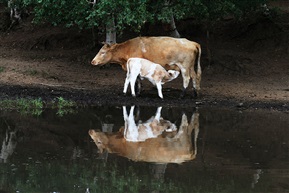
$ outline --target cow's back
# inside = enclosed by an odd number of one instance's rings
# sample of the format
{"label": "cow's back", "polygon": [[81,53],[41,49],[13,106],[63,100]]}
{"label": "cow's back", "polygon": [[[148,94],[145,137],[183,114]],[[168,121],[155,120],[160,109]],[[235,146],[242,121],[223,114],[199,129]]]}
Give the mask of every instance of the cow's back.
{"label": "cow's back", "polygon": [[[184,60],[184,58],[190,58],[188,57],[196,58],[192,56],[194,56],[198,50],[199,44],[195,42],[187,40],[188,39],[183,38],[161,37],[139,37],[129,40],[129,47],[134,49],[135,51],[130,53],[132,53],[131,57],[138,57],[147,59],[155,63],[157,63],[167,68],[167,65],[172,65],[176,63]],[[175,68],[170,68],[173,69]]]}

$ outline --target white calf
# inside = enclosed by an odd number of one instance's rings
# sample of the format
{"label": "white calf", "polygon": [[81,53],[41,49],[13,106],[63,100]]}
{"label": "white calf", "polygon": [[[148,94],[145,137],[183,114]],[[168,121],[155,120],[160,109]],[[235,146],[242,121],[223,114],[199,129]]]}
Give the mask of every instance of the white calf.
{"label": "white calf", "polygon": [[139,74],[141,78],[147,78],[151,83],[157,87],[158,91],[158,96],[163,99],[162,91],[162,87],[161,85],[174,79],[179,75],[179,72],[174,70],[169,70],[167,71],[159,64],[154,63],[146,59],[140,58],[129,58],[127,62],[127,74],[124,86],[124,88],[123,92],[126,93],[127,91],[128,84],[130,83],[131,87],[131,92],[134,97],[135,95],[135,83],[138,76]]}

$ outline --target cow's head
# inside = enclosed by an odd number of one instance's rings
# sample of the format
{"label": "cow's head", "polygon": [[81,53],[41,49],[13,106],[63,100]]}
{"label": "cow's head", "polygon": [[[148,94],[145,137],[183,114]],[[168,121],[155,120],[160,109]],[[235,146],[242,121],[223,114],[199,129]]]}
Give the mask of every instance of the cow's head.
{"label": "cow's head", "polygon": [[179,71],[173,70],[168,70],[168,72],[169,76],[165,77],[162,81],[163,83],[171,81],[176,78],[177,78],[180,73]]}
{"label": "cow's head", "polygon": [[94,130],[90,129],[92,130],[88,130],[90,131],[88,132],[90,136],[93,140],[98,148],[101,154],[106,148],[108,143],[108,141],[109,141],[107,136],[102,132],[98,132]]}
{"label": "cow's head", "polygon": [[107,63],[111,61],[112,57],[112,46],[109,44],[104,44],[102,48],[101,48],[97,54],[91,62],[92,65],[102,65]]}

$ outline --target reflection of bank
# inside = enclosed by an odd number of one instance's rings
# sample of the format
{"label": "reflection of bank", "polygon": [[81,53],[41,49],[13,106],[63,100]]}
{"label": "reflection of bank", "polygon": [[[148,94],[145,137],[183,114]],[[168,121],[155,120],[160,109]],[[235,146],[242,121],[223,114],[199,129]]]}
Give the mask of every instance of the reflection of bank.
{"label": "reflection of bank", "polygon": [[0,152],[0,162],[7,163],[8,158],[12,155],[15,149],[17,144],[16,137],[16,131],[12,130],[8,124],[6,123],[8,128],[7,128],[6,132],[5,137],[3,140],[2,145]]}
{"label": "reflection of bank", "polygon": [[[187,114],[182,114],[181,123],[178,129],[175,129],[175,125],[169,121],[161,118],[161,108],[159,108],[154,116],[146,122],[137,124],[133,118],[133,107],[132,107],[128,116],[124,106],[123,110],[125,122],[125,126],[120,128],[119,132],[98,132],[93,130],[89,130],[89,134],[94,141],[100,152],[115,153],[119,155],[135,161],[139,161],[157,163],[183,163],[183,162],[195,159],[197,152],[197,138],[199,130],[199,113],[195,112],[192,116],[190,121],[188,121]],[[192,139],[192,133],[194,130],[194,136]]]}

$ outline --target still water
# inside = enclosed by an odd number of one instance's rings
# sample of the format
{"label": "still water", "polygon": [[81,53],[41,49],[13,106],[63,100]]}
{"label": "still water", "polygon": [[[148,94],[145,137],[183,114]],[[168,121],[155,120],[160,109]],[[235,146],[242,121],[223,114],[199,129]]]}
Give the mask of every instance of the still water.
{"label": "still water", "polygon": [[40,115],[36,116],[11,111],[0,112],[0,192],[39,192],[82,193],[139,192],[178,192],[207,193],[222,192],[226,193],[239,192],[277,192],[289,192],[289,115],[285,113],[266,111],[244,111],[204,108],[195,109],[150,107],[98,107],[79,109],[73,113],[61,115],[52,109],[45,109]]}

